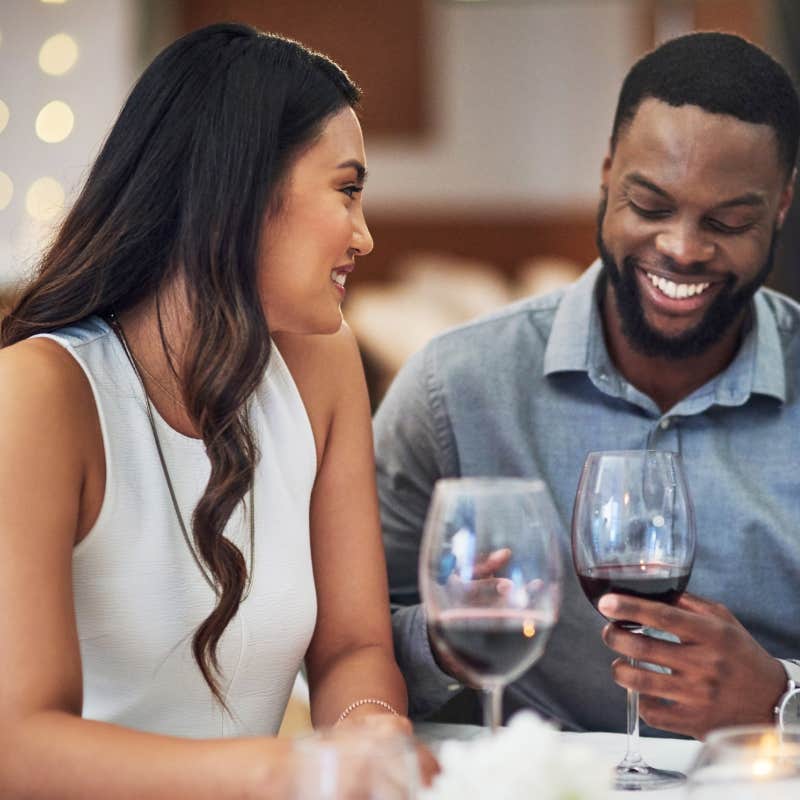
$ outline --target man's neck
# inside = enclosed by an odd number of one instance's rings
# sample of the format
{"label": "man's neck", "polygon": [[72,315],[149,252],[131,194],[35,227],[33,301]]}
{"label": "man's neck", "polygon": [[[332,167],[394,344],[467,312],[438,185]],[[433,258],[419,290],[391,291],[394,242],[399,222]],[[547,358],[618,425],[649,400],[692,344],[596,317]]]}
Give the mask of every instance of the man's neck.
{"label": "man's neck", "polygon": [[601,306],[601,314],[607,347],[612,361],[626,380],[653,400],[664,413],[725,369],[733,359],[738,349],[744,318],[740,319],[722,339],[713,345],[700,356],[677,359],[644,355],[634,348],[623,331],[612,287],[607,281]]}

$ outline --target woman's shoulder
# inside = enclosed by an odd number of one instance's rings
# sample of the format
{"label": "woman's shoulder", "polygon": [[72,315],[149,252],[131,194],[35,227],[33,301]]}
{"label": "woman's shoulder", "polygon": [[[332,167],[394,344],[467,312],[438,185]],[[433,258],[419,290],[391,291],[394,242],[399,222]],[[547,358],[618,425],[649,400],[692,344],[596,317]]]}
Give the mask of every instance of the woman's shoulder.
{"label": "woman's shoulder", "polygon": [[272,337],[292,376],[307,412],[313,431],[317,449],[318,463],[321,463],[333,419],[344,410],[350,409],[354,414],[369,416],[369,406],[360,354],[355,337],[349,327],[344,323],[336,334],[313,335],[277,334]]}
{"label": "woman's shoulder", "polygon": [[80,366],[63,345],[48,337],[31,337],[0,349],[0,374],[4,391],[9,389],[46,391],[57,388],[68,391],[77,385],[82,374]]}
{"label": "woman's shoulder", "polygon": [[93,406],[91,388],[81,367],[73,356],[59,343],[49,338],[35,337],[4,347],[0,352],[0,416],[4,421],[30,419],[40,425],[61,424],[66,416],[72,419],[85,415],[90,418]]}

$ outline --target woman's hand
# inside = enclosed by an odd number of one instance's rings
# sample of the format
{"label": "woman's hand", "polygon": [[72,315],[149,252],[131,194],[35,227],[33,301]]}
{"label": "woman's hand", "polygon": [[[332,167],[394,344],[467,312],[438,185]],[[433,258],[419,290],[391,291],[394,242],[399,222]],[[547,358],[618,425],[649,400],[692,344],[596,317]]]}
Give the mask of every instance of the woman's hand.
{"label": "woman's hand", "polygon": [[[375,707],[361,706],[351,713],[347,718],[336,725],[336,729],[343,729],[368,737],[385,737],[389,739],[396,735],[413,738],[413,727],[409,718],[392,714],[387,711],[376,711]],[[429,749],[422,743],[414,740],[413,745],[416,750],[420,775],[423,785],[428,786],[440,769],[439,764]]]}

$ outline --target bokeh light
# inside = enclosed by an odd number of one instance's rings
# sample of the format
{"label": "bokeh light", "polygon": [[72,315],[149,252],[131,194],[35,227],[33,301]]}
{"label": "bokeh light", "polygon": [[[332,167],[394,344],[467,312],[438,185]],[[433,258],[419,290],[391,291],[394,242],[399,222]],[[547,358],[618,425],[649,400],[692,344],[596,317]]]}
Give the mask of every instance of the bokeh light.
{"label": "bokeh light", "polygon": [[65,193],[63,187],[54,177],[40,177],[29,188],[26,195],[26,209],[29,215],[38,221],[49,221],[57,217],[62,211],[65,199]]}
{"label": "bokeh light", "polygon": [[77,61],[79,50],[76,41],[66,33],[59,33],[47,39],[40,48],[38,59],[39,66],[45,74],[56,76],[62,75],[69,71]]}
{"label": "bokeh light", "polygon": [[46,104],[38,114],[35,125],[37,135],[43,141],[49,143],[59,143],[68,137],[74,127],[74,116],[70,107],[63,101],[55,100]]}
{"label": "bokeh light", "polygon": [[0,100],[0,133],[4,130],[8,123],[10,115],[10,111],[7,105],[4,101]]}
{"label": "bokeh light", "polygon": [[10,203],[13,196],[13,183],[10,177],[4,172],[0,171],[0,210],[5,209]]}

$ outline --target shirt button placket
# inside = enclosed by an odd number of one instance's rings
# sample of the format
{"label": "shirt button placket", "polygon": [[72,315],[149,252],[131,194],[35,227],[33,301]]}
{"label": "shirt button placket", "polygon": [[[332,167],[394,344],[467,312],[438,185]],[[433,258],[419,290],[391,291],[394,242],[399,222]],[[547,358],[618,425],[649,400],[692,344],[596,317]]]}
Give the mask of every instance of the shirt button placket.
{"label": "shirt button placket", "polygon": [[679,429],[678,420],[670,417],[664,417],[657,423],[652,435],[652,440],[658,449],[680,452]]}

